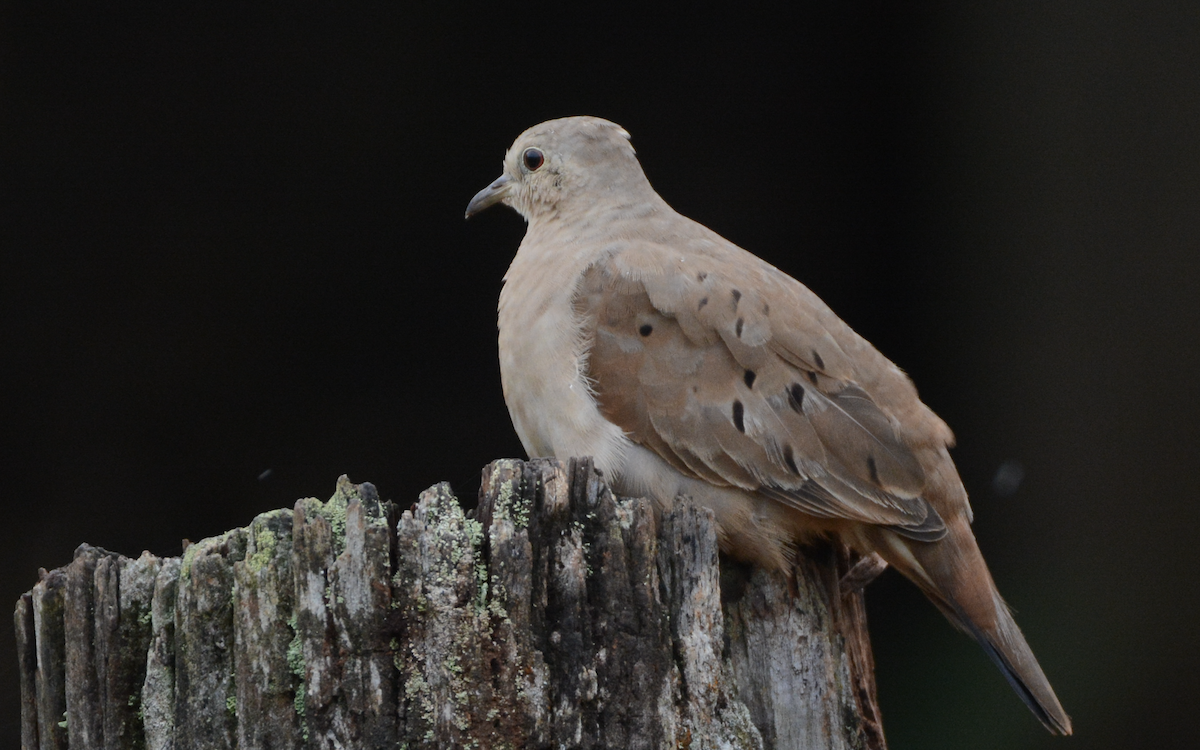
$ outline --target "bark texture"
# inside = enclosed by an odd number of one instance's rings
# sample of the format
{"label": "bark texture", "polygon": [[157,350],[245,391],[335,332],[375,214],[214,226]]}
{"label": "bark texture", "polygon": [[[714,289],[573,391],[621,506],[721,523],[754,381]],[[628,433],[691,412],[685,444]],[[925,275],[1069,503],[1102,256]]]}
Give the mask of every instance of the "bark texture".
{"label": "bark texture", "polygon": [[373,486],[341,479],[331,500],[301,499],[293,509],[264,513],[246,527],[189,546],[181,558],[128,558],[83,544],[70,565],[47,573],[17,602],[15,614],[22,704],[21,740],[24,748],[245,748],[883,748],[861,592],[843,594],[838,581],[853,562],[843,549],[823,548],[801,555],[791,577],[720,560],[711,514],[688,505],[660,514],[645,500],[613,497],[587,461],[504,460],[485,468],[478,508],[466,514],[444,483],[431,488],[407,511],[379,499]]}

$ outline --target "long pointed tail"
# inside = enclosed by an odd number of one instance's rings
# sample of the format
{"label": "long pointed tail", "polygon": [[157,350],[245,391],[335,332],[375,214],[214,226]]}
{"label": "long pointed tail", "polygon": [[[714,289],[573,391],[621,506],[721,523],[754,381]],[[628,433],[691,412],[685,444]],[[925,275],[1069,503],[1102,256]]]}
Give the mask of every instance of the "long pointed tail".
{"label": "long pointed tail", "polygon": [[1065,712],[1030,648],[1006,605],[997,594],[995,598],[996,620],[994,627],[985,630],[964,617],[958,624],[977,640],[991,659],[1000,669],[1017,694],[1050,732],[1069,736],[1072,732],[1071,720]]}
{"label": "long pointed tail", "polygon": [[918,585],[954,625],[972,636],[1000,669],[1017,694],[1049,731],[1055,734],[1068,735],[1072,732],[1071,722],[1006,605],[1000,597],[965,518],[957,522],[949,524],[948,534],[937,542],[920,542],[904,539],[889,531],[879,530],[881,536],[877,550],[886,560]]}

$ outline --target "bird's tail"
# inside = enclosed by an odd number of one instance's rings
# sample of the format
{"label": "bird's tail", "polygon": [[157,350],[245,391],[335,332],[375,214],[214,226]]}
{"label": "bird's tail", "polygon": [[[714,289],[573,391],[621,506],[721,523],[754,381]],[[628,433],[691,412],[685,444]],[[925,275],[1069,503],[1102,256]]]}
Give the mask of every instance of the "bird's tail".
{"label": "bird's tail", "polygon": [[1051,733],[1065,735],[1072,734],[1072,725],[1019,628],[997,590],[969,527],[964,519],[950,525],[946,536],[935,542],[921,542],[904,539],[891,532],[880,530],[889,538],[877,549],[886,560],[918,585],[954,625],[972,636],[1000,669],[1017,694]]}

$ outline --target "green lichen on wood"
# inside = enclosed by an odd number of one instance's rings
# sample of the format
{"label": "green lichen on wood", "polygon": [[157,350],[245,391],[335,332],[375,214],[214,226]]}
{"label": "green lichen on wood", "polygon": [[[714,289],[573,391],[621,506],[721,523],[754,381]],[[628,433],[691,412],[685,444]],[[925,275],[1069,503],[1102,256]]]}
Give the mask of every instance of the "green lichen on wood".
{"label": "green lichen on wood", "polygon": [[489,491],[495,494],[495,499],[493,503],[493,518],[511,521],[517,530],[528,528],[531,512],[531,499],[517,492],[514,481],[501,481],[498,471],[492,475]]}
{"label": "green lichen on wood", "polygon": [[322,502],[315,498],[305,498],[299,502],[306,517],[320,517],[329,522],[331,529],[331,535],[335,556],[345,550],[345,534],[348,499],[340,487],[328,501]]}
{"label": "green lichen on wood", "polygon": [[474,559],[473,569],[476,592],[474,601],[477,612],[481,612],[487,608],[489,589],[489,575],[483,549],[486,539],[482,524],[474,519],[464,519],[464,528]]}
{"label": "green lichen on wood", "polygon": [[190,580],[191,569],[199,549],[198,543],[189,543],[183,553],[179,573],[179,579],[181,583]]}
{"label": "green lichen on wood", "polygon": [[[322,517],[330,524],[335,557],[345,550],[347,514],[350,500],[358,499],[361,503],[363,499],[358,485],[353,484],[344,474],[339,479],[334,493],[329,500],[322,502],[316,498],[305,498],[299,501],[300,507],[307,517]],[[376,527],[386,527],[388,522],[386,513],[366,513],[367,524]]]}
{"label": "green lichen on wood", "polygon": [[490,615],[487,610],[488,576],[483,553],[486,537],[483,525],[467,516],[446,485],[439,485],[423,493],[417,507],[403,515],[399,529],[402,556],[394,581],[400,587],[403,613],[419,622],[412,641],[395,654],[396,665],[404,677],[404,695],[409,708],[408,738],[419,743],[432,742],[435,737],[462,747],[473,747],[472,727],[476,721],[472,697],[477,693],[480,674],[480,644],[491,638]]}
{"label": "green lichen on wood", "polygon": [[246,550],[247,527],[239,527],[213,537],[209,537],[188,545],[183,554],[179,576],[180,583],[185,585],[190,579],[193,565],[197,556],[202,552],[206,554],[220,554],[232,563],[244,559]]}
{"label": "green lichen on wood", "polygon": [[309,737],[306,713],[306,667],[303,646],[298,626],[296,615],[293,611],[287,622],[294,635],[287,647],[287,660],[289,668],[298,681],[295,690],[293,705],[300,723],[301,733],[306,741]]}
{"label": "green lichen on wood", "polygon": [[275,557],[278,544],[278,538],[272,529],[264,523],[259,526],[257,518],[256,522],[251,524],[250,538],[252,542],[252,553],[247,556],[245,563],[248,569],[256,574],[269,564]]}

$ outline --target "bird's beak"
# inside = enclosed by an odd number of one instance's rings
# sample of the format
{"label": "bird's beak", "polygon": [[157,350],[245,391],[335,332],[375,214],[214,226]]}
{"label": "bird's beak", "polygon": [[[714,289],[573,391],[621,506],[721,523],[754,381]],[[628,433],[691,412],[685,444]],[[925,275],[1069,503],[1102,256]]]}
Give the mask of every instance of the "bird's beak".
{"label": "bird's beak", "polygon": [[489,207],[503,200],[510,188],[511,178],[506,174],[501,176],[474,196],[468,205],[465,214],[465,218],[469,218]]}

